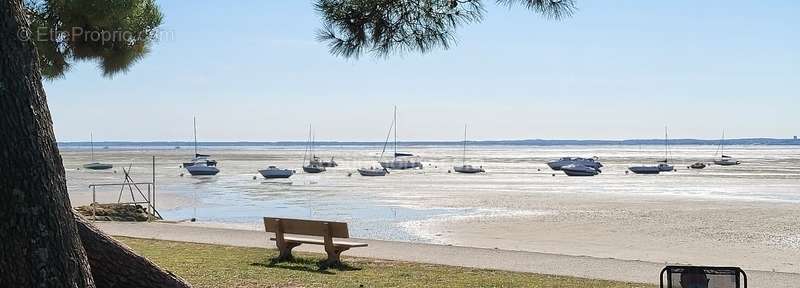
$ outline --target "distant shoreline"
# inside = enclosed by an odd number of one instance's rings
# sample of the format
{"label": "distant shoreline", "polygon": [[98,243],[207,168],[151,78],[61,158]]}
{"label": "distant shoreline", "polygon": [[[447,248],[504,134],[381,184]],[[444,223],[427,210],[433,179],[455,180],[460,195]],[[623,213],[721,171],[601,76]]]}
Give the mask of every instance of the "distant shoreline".
{"label": "distant shoreline", "polygon": [[[664,145],[664,139],[603,140],[555,140],[529,139],[527,140],[502,140],[468,141],[468,145],[503,146],[563,146],[567,145],[578,146],[607,145]],[[306,141],[206,141],[197,143],[201,146],[228,146],[232,147],[243,146],[306,146]],[[106,141],[104,142],[95,142],[94,146],[162,146],[166,147],[185,146],[193,146],[194,142],[186,141]],[[799,139],[753,138],[742,138],[725,140],[725,145],[800,145]],[[373,141],[317,141],[316,146],[368,146],[383,145],[383,142]],[[719,145],[720,140],[685,139],[670,139],[669,145]],[[400,141],[397,145],[408,146],[445,145],[462,145],[463,141]],[[87,140],[77,142],[58,142],[59,147],[79,147],[91,145]]]}

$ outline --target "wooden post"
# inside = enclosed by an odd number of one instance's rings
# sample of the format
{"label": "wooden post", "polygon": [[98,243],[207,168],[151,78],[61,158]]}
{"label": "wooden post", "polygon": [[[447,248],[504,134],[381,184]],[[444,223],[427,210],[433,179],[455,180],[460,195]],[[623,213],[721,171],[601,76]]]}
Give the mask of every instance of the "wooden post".
{"label": "wooden post", "polygon": [[93,216],[93,222],[96,221],[96,187],[94,186],[92,186],[92,191],[93,189],[92,196],[92,204],[91,204]]}

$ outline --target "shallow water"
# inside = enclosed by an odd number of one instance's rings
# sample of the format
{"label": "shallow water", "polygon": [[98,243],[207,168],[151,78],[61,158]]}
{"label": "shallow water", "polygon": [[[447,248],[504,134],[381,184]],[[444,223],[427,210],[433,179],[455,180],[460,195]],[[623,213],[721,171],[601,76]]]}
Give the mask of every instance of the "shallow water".
{"label": "shallow water", "polygon": [[[375,165],[380,147],[366,146],[320,147],[318,155],[323,158],[334,156],[340,166],[321,174],[306,174],[302,172],[303,147],[292,146],[280,147],[201,147],[201,151],[218,160],[221,171],[217,176],[192,177],[178,166],[193,154],[190,148],[113,146],[95,151],[95,160],[116,165],[112,171],[89,171],[77,168],[90,160],[88,147],[62,148],[62,155],[67,172],[68,186],[75,205],[90,194],[89,183],[122,182],[122,168],[131,165],[133,179],[144,183],[151,180],[151,157],[156,156],[156,180],[159,195],[174,195],[170,203],[159,203],[159,210],[166,219],[177,220],[195,217],[205,223],[224,223],[249,229],[261,229],[260,217],[269,216],[336,220],[350,223],[351,237],[409,241],[430,242],[430,236],[416,229],[414,223],[435,219],[470,219],[474,221],[550,212],[515,203],[514,197],[548,194],[591,195],[605,195],[624,198],[671,197],[678,199],[699,199],[736,202],[741,201],[800,203],[800,146],[746,146],[726,147],[726,154],[737,157],[744,164],[730,167],[712,166],[702,170],[690,170],[685,166],[698,161],[710,162],[716,149],[712,146],[677,146],[672,149],[672,159],[678,171],[653,175],[625,174],[626,166],[636,164],[649,164],[664,157],[663,146],[477,146],[467,148],[467,163],[484,166],[488,173],[477,175],[448,173],[452,166],[461,164],[461,146],[423,146],[403,147],[403,151],[421,155],[425,168],[421,170],[396,171],[385,177],[361,177],[354,169]],[[594,177],[567,177],[561,172],[550,170],[544,162],[563,156],[599,157],[605,166],[602,174]],[[299,172],[288,180],[263,180],[256,171],[268,165],[295,169]],[[98,202],[115,202],[119,194],[119,188],[98,189]],[[131,198],[126,191],[122,199]]]}

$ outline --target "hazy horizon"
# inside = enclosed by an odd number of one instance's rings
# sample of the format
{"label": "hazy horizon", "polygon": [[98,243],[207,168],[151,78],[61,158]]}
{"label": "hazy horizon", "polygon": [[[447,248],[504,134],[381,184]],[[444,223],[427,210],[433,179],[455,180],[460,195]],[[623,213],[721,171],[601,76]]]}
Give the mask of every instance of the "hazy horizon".
{"label": "hazy horizon", "polygon": [[660,2],[627,0],[610,3],[578,0],[579,10],[570,20],[550,21],[522,8],[506,9],[486,1],[486,21],[457,29],[457,46],[422,55],[408,54],[377,59],[367,56],[352,61],[331,56],[326,45],[313,39],[321,23],[310,1],[242,1],[230,6],[211,1],[193,1],[189,10],[184,2],[157,1],[163,10],[165,39],[153,45],[150,53],[126,74],[109,79],[102,76],[95,63],[79,62],[61,79],[44,82],[58,141],[87,141],[92,131],[96,140],[139,141],[151,139],[192,140],[192,116],[197,116],[199,141],[304,141],[310,123],[315,126],[317,139],[337,141],[383,141],[391,121],[392,106],[399,106],[399,139],[405,141],[436,139],[451,141],[462,139],[464,123],[469,125],[469,139],[661,139],[668,125],[671,138],[717,139],[726,129],[726,138],[764,137],[785,139],[800,134],[796,83],[800,83],[800,38],[798,34],[800,6],[791,1],[754,2],[750,1],[680,1]]}

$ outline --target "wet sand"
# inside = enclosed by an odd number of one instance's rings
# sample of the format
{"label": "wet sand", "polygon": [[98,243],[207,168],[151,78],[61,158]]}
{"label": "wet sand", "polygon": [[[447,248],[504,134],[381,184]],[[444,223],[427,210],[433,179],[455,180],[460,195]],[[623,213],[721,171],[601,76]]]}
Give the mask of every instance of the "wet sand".
{"label": "wet sand", "polygon": [[513,204],[535,209],[541,212],[507,217],[430,219],[408,223],[435,243],[475,247],[494,248],[608,258],[701,265],[740,266],[746,269],[800,273],[800,205],[794,204],[733,201],[683,200],[653,197],[634,199],[629,197],[610,199],[606,194],[602,197],[588,197],[584,195],[536,195],[528,198],[514,197]]}

